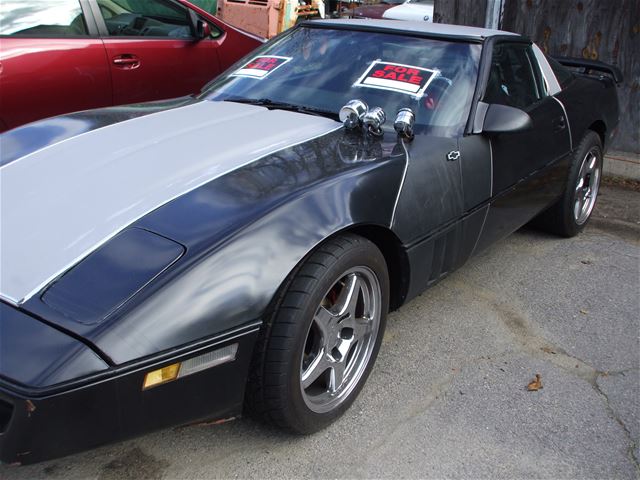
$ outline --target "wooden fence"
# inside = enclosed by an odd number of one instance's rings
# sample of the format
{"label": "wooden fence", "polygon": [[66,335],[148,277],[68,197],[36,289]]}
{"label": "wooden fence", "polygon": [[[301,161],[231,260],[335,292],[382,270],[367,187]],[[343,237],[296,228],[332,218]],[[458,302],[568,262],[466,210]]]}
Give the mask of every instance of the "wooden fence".
{"label": "wooden fence", "polygon": [[[499,28],[527,35],[544,50],[553,55],[589,58],[617,65],[623,72],[625,79],[619,91],[621,118],[618,135],[611,149],[627,152],[640,153],[640,0],[501,0],[502,14]],[[487,3],[495,0],[435,0],[434,17],[436,22],[475,26],[485,26]]]}

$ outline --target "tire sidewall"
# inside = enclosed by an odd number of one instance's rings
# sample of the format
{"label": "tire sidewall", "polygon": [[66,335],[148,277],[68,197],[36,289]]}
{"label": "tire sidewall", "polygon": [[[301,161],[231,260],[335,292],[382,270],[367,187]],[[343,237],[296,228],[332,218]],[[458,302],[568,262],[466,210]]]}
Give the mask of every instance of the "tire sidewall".
{"label": "tire sidewall", "polygon": [[[299,315],[301,321],[297,328],[295,342],[296,346],[286,368],[288,379],[288,396],[291,400],[290,411],[290,423],[298,426],[299,433],[309,433],[317,431],[331,423],[346,411],[358,395],[365,383],[375,362],[380,347],[386,324],[389,300],[389,284],[387,267],[384,258],[375,245],[365,239],[359,239],[358,243],[338,257],[325,271]],[[327,413],[318,413],[313,411],[307,406],[303,397],[300,383],[301,373],[301,360],[307,335],[317,309],[327,292],[346,271],[357,266],[366,266],[376,275],[381,289],[380,321],[374,346],[367,364],[357,384],[340,405]]]}
{"label": "tire sidewall", "polygon": [[600,182],[602,178],[603,160],[603,152],[602,143],[597,133],[589,131],[582,139],[573,157],[563,200],[563,217],[564,229],[568,236],[576,235],[584,229],[597,204],[599,194],[596,196],[595,203],[588,218],[582,224],[578,224],[574,216],[574,204],[577,193],[575,189],[582,164],[588,152],[595,148],[600,171]]}

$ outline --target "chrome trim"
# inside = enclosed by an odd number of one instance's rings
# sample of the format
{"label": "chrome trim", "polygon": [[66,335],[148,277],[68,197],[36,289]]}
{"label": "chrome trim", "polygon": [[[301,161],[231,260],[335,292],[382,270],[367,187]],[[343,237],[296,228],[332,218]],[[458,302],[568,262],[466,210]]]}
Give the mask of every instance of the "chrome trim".
{"label": "chrome trim", "polygon": [[[375,273],[365,265],[352,267],[339,276],[332,287],[327,290],[308,328],[300,358],[300,392],[307,408],[316,413],[325,413],[336,409],[346,401],[358,385],[372,357],[379,333],[381,317],[382,294],[380,283]],[[338,288],[337,299],[333,300],[330,294]]]}
{"label": "chrome trim", "polygon": [[493,154],[492,143],[490,139],[489,141],[490,155],[490,202],[493,195],[493,184],[494,180],[493,167],[494,162],[493,159]]}
{"label": "chrome trim", "polygon": [[368,113],[368,105],[363,101],[359,99],[352,99],[345,104],[339,111],[339,119],[343,124],[345,128],[350,130],[356,128],[362,124],[363,118]]}
{"label": "chrome trim", "polygon": [[480,239],[483,233],[486,221],[487,220],[493,196],[493,162],[493,154],[492,143],[489,139],[490,157],[490,195],[488,203],[486,207],[485,215],[482,224],[481,228],[470,255],[471,257],[475,252],[477,247]]}
{"label": "chrome trim", "polygon": [[574,219],[577,225],[581,225],[585,224],[589,218],[592,212],[596,202],[599,189],[601,174],[601,159],[598,155],[599,148],[593,146],[585,156],[581,164],[574,195]]}
{"label": "chrome trim", "polygon": [[470,256],[473,256],[475,252],[480,240],[484,230],[485,224],[487,219],[491,203],[487,204],[485,213],[481,227],[480,231],[478,235],[473,248],[471,252]]}
{"label": "chrome trim", "polygon": [[411,108],[401,108],[398,112],[396,118],[394,122],[394,128],[396,132],[400,135],[410,139],[414,137],[413,129],[415,121],[415,114]]}
{"label": "chrome trim", "polygon": [[7,297],[1,293],[0,294],[0,300],[5,302],[15,307],[19,307],[19,304],[17,303],[12,299]]}
{"label": "chrome trim", "polygon": [[381,107],[375,107],[369,111],[363,116],[362,121],[364,126],[368,132],[376,136],[381,136],[383,133],[382,129],[382,125],[386,122],[386,114]]}
{"label": "chrome trim", "polygon": [[473,124],[473,128],[472,133],[477,134],[482,133],[484,122],[489,106],[490,105],[484,102],[480,101],[477,104]]}
{"label": "chrome trim", "polygon": [[391,228],[394,226],[396,212],[400,197],[405,181],[407,173],[409,162],[409,153],[403,140],[402,145],[405,152],[405,165],[403,174],[394,205],[391,219],[389,227]]}
{"label": "chrome trim", "polygon": [[550,65],[541,49],[535,44],[532,44],[532,48],[537,63],[545,82],[547,89],[546,96],[552,96],[562,91],[562,89]]}
{"label": "chrome trim", "polygon": [[566,127],[569,133],[570,149],[571,153],[573,150],[573,143],[571,129],[570,121],[568,116],[564,105],[557,97],[553,96],[552,97],[561,107],[563,111],[566,121]]}

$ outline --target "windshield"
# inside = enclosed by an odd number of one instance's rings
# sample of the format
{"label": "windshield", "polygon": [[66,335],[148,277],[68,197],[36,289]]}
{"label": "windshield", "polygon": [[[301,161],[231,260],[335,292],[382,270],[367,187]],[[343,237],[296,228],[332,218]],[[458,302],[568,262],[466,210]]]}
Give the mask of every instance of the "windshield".
{"label": "windshield", "polygon": [[288,104],[335,114],[348,101],[356,98],[364,100],[370,108],[381,106],[388,117],[387,125],[391,125],[399,108],[411,107],[416,115],[416,125],[460,130],[466,122],[476,81],[481,45],[413,37],[384,33],[302,27],[267,44],[239,62],[204,89],[201,97],[213,100],[262,101]]}

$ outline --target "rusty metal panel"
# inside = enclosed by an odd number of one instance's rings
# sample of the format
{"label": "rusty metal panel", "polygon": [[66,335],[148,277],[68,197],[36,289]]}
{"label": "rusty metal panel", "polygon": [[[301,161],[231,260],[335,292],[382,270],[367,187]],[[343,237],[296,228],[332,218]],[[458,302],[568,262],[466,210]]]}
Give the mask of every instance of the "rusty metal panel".
{"label": "rusty metal panel", "polygon": [[220,2],[220,18],[224,21],[257,35],[268,38],[277,34],[278,12],[275,7],[274,2],[239,0],[224,0]]}
{"label": "rusty metal panel", "polygon": [[484,27],[486,14],[487,0],[435,0],[434,9],[434,23],[445,23],[470,26]]}
{"label": "rusty metal panel", "polygon": [[618,135],[611,149],[640,153],[640,0],[506,0],[502,25],[503,30],[512,31],[526,35],[536,42],[544,51],[553,55],[580,57],[599,60],[616,65],[622,70],[625,80],[619,91],[621,110],[621,121]]}

